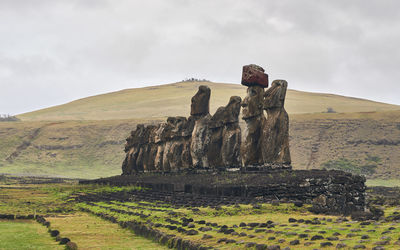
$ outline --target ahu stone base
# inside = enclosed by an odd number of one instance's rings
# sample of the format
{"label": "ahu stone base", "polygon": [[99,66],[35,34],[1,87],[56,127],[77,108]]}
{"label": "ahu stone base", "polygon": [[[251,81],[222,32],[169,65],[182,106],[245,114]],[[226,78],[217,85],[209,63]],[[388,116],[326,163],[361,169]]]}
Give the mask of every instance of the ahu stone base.
{"label": "ahu stone base", "polygon": [[172,173],[167,174],[145,173],[127,176],[117,176],[92,180],[79,181],[84,184],[91,183],[117,185],[136,185],[149,188],[154,192],[164,192],[206,199],[214,197],[231,197],[237,200],[251,200],[255,202],[266,202],[276,200],[283,202],[299,202],[313,205],[311,211],[317,213],[348,215],[356,211],[364,211],[366,203],[365,198],[365,177],[355,175],[341,171],[333,170],[300,170],[282,169],[275,169],[271,168],[259,169],[250,167],[240,171]]}

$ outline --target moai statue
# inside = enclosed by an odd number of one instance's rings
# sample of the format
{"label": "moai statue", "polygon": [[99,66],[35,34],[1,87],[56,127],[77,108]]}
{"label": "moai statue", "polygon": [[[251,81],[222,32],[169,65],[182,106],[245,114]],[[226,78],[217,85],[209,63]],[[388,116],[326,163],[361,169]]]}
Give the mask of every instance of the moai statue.
{"label": "moai statue", "polygon": [[284,80],[274,80],[271,87],[264,92],[264,103],[263,107],[267,112],[267,119],[264,125],[262,135],[263,133],[263,157],[264,163],[281,164],[290,164],[291,160],[289,146],[289,118],[284,106],[287,87],[287,82]]}
{"label": "moai statue", "polygon": [[238,122],[238,116],[240,112],[240,108],[241,98],[237,96],[232,96],[227,106],[218,108],[216,112],[212,117],[209,124],[210,138],[207,155],[210,168],[214,168],[223,167],[227,168],[232,167],[237,167],[241,165],[240,149],[241,139],[241,131]]}
{"label": "moai statue", "polygon": [[193,129],[191,142],[190,149],[192,159],[192,163],[194,168],[207,168],[209,167],[207,159],[207,150],[210,138],[208,126],[211,117],[209,113],[209,102],[211,91],[209,87],[201,85],[199,88],[198,92],[192,97],[191,102],[191,117],[195,120],[195,124]]}
{"label": "moai statue", "polygon": [[170,166],[171,170],[172,171],[176,172],[181,170],[182,168],[182,153],[184,149],[185,141],[183,135],[184,129],[187,123],[187,121],[186,117],[175,117],[175,126],[173,130],[172,131],[172,144],[170,148],[171,154]]}
{"label": "moai statue", "polygon": [[226,107],[226,115],[224,119],[223,140],[221,151],[222,161],[224,166],[229,168],[241,167],[242,161],[240,152],[241,142],[241,129],[239,125],[238,117],[240,112],[241,103],[242,99],[238,96],[232,96],[229,101],[228,105]]}
{"label": "moai statue", "polygon": [[163,165],[162,171],[166,172],[170,172],[171,170],[172,156],[172,152],[171,147],[173,144],[173,130],[175,129],[176,123],[176,117],[169,117],[168,116],[166,125],[164,129],[164,130],[165,143],[164,148],[162,165]]}
{"label": "moai statue", "polygon": [[154,165],[155,171],[161,172],[162,170],[163,172],[163,158],[165,145],[166,141],[165,134],[165,130],[167,126],[167,124],[165,123],[163,123],[159,125],[158,128],[155,133],[155,143],[157,148],[156,155],[154,161]]}
{"label": "moai statue", "polygon": [[148,158],[148,153],[149,141],[151,126],[145,126],[142,133],[138,135],[139,141],[139,152],[137,156],[136,163],[136,171],[139,172],[144,172],[145,168],[145,165]]}
{"label": "moai statue", "polygon": [[157,146],[155,143],[155,139],[157,130],[159,126],[159,125],[150,125],[147,127],[149,135],[149,140],[147,146],[147,151],[145,155],[146,156],[144,160],[144,166],[143,168],[145,172],[151,172],[155,171],[155,159],[157,151]]}
{"label": "moai statue", "polygon": [[182,132],[183,147],[181,156],[182,164],[182,169],[188,169],[192,167],[192,162],[191,149],[192,134],[195,123],[195,119],[193,116],[189,116],[189,117],[183,127]]}
{"label": "moai statue", "polygon": [[126,141],[125,147],[126,157],[122,165],[123,175],[129,175],[139,171],[138,170],[136,163],[138,155],[139,155],[141,143],[141,136],[143,135],[144,131],[145,128],[143,124],[138,124],[136,130],[132,131],[131,130],[131,135],[126,139],[127,143]]}
{"label": "moai statue", "polygon": [[242,81],[242,85],[248,86],[247,94],[242,103],[242,118],[246,124],[246,128],[244,132],[244,137],[245,139],[241,146],[241,154],[244,166],[249,166],[251,165],[256,166],[263,165],[262,148],[262,129],[266,120],[263,111],[263,106],[264,88],[268,86],[268,75],[264,73],[264,69],[256,65],[252,64],[253,65],[247,65],[243,67]]}

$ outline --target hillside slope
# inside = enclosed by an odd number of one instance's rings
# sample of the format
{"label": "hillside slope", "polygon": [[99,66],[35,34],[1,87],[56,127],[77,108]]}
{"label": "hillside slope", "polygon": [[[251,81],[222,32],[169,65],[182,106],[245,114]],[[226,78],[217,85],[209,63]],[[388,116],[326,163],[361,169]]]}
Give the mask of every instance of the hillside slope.
{"label": "hillside slope", "polygon": [[[0,173],[29,174],[84,178],[104,177],[121,173],[121,164],[124,158],[123,146],[126,138],[137,123],[144,120],[125,120],[91,121],[27,122],[6,122],[0,123]],[[370,176],[374,178],[400,178],[400,111],[381,112],[314,114],[300,114],[291,116],[290,131],[290,142],[292,159],[294,168],[301,169],[321,168],[327,161],[346,159],[358,165],[376,164],[376,173]],[[160,121],[146,120],[147,123]]]}
{"label": "hillside slope", "polygon": [[[181,82],[177,83],[143,88],[121,90],[116,92],[84,98],[65,104],[19,115],[17,117],[24,121],[63,120],[103,120],[126,119],[162,119],[169,116],[188,116],[190,111],[190,102],[191,98],[197,91],[199,85],[208,85],[211,89],[210,112],[213,114],[218,107],[226,105],[230,96],[237,95],[243,98],[246,94],[246,87],[238,84],[233,84],[206,82]],[[289,114],[320,113],[326,111],[328,107],[333,108],[337,112],[362,112],[377,111],[400,110],[400,106],[376,102],[360,99],[330,94],[312,93],[293,90],[288,90],[285,106]]]}

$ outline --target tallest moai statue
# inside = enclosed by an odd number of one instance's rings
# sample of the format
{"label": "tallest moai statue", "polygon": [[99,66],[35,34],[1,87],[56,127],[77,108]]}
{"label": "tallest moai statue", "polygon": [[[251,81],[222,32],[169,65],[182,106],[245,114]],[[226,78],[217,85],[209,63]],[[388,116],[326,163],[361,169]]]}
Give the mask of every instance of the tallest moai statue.
{"label": "tallest moai statue", "polygon": [[[262,67],[252,64],[243,67],[242,84],[248,87],[246,96],[242,103],[242,118],[246,124],[246,128],[244,132],[245,140],[241,148],[241,153],[244,166],[269,166],[275,168],[287,168],[291,162],[289,147],[289,120],[288,115],[284,108],[284,104],[287,87],[287,82],[283,80],[277,80],[273,81],[272,86],[265,91],[263,89],[268,87],[268,76]],[[267,110],[267,118],[265,118],[264,111]]]}
{"label": "tallest moai statue", "polygon": [[243,67],[242,80],[242,85],[248,86],[247,94],[242,103],[242,118],[246,124],[246,128],[244,131],[244,141],[241,147],[241,154],[244,166],[258,166],[263,165],[262,148],[263,145],[262,140],[262,129],[266,121],[263,111],[264,88],[268,86],[268,75],[264,73],[264,69],[256,65],[252,64]]}

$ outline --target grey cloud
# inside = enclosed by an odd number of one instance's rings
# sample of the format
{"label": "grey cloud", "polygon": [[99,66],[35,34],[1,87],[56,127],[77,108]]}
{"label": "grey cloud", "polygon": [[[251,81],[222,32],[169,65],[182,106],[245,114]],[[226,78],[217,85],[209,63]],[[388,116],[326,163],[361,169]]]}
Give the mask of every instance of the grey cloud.
{"label": "grey cloud", "polygon": [[[0,4],[0,23],[7,24],[0,27],[0,87],[8,98],[0,99],[0,113],[19,113],[66,102],[78,98],[120,89],[177,81],[191,76],[226,82],[240,82],[241,65],[255,62],[265,67],[272,78],[283,78],[288,80],[291,88],[307,91],[330,92],[400,104],[399,94],[394,91],[399,77],[400,52],[397,48],[400,41],[400,19],[397,13],[400,3],[394,0],[314,1],[309,0],[295,1],[264,1],[259,0],[237,1],[151,0],[147,1],[117,0],[17,0],[2,0]],[[378,87],[385,82],[385,88]]]}

